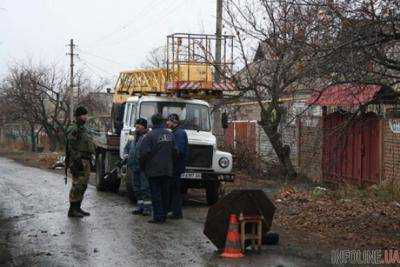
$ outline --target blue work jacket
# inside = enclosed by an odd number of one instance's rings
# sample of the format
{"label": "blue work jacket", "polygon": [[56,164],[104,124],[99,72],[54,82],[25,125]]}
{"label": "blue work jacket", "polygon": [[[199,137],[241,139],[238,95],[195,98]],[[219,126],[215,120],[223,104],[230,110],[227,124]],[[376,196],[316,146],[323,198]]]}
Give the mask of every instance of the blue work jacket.
{"label": "blue work jacket", "polygon": [[178,152],[178,155],[177,160],[175,164],[175,169],[174,171],[176,175],[180,175],[186,171],[187,160],[188,156],[188,139],[187,134],[185,130],[179,126],[172,130],[172,132],[174,136],[176,148]]}
{"label": "blue work jacket", "polygon": [[129,140],[126,145],[124,149],[124,154],[128,154],[127,166],[133,170],[135,172],[140,172],[139,158],[140,154],[140,146],[143,140],[145,134],[143,134],[138,136],[134,139]]}

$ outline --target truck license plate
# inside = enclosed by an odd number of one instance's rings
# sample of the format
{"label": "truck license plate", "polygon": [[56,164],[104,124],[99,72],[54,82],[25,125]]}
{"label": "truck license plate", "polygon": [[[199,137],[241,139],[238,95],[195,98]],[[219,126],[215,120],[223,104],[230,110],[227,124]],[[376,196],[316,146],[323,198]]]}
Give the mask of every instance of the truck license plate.
{"label": "truck license plate", "polygon": [[183,173],[182,175],[181,173],[181,178],[192,179],[200,179],[202,178],[202,174],[200,173]]}

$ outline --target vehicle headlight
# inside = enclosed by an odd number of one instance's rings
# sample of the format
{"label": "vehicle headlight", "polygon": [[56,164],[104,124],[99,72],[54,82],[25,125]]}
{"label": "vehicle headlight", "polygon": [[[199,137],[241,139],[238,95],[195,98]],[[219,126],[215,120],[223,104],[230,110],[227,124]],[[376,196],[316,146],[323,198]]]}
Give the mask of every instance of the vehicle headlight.
{"label": "vehicle headlight", "polygon": [[221,157],[219,160],[219,164],[221,168],[227,168],[229,166],[230,162],[228,158],[226,157]]}

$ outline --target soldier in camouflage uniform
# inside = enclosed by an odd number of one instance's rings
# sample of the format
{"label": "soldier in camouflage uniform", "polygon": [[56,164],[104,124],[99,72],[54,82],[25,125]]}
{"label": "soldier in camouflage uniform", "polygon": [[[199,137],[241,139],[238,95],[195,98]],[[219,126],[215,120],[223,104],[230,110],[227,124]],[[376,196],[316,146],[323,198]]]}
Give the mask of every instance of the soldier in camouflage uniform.
{"label": "soldier in camouflage uniform", "polygon": [[85,126],[87,118],[86,116],[88,112],[85,107],[78,107],[75,111],[74,115],[75,117],[75,122],[67,129],[67,163],[72,175],[72,185],[69,196],[70,207],[68,213],[68,217],[80,217],[91,215],[81,209],[81,205],[87,186],[90,174],[90,161],[92,156],[95,152],[94,145],[90,142],[87,130]]}

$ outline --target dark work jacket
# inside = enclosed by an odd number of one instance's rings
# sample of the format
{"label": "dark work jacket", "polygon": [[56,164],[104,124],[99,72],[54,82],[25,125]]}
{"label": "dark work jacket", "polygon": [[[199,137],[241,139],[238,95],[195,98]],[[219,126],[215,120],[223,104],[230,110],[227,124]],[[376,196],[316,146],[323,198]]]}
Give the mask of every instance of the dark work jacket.
{"label": "dark work jacket", "polygon": [[175,165],[175,175],[179,175],[185,172],[186,171],[186,167],[188,154],[188,139],[186,131],[182,128],[178,127],[174,129],[173,128],[172,132],[174,136],[176,146],[178,154],[177,157],[177,161]]}
{"label": "dark work jacket", "polygon": [[155,177],[167,176],[168,177],[173,177],[174,173],[174,163],[176,156],[176,151],[174,138],[171,132],[162,127],[153,127],[152,131],[148,132],[148,133],[143,139],[142,143],[140,147],[140,160],[141,170],[145,172],[146,177],[150,178]]}
{"label": "dark work jacket", "polygon": [[146,134],[136,134],[135,138],[128,141],[124,149],[124,154],[127,154],[128,156],[127,162],[127,166],[131,168],[134,172],[140,172],[139,163],[139,156],[140,146],[142,142],[145,135]]}

